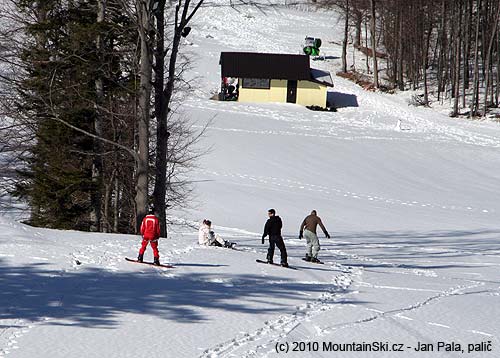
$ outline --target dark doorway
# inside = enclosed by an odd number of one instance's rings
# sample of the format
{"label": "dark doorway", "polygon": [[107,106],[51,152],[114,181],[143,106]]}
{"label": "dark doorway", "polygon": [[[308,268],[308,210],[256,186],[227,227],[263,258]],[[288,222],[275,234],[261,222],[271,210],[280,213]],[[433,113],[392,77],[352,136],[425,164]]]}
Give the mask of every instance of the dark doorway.
{"label": "dark doorway", "polygon": [[287,85],[287,103],[296,103],[297,89],[297,80],[288,80]]}

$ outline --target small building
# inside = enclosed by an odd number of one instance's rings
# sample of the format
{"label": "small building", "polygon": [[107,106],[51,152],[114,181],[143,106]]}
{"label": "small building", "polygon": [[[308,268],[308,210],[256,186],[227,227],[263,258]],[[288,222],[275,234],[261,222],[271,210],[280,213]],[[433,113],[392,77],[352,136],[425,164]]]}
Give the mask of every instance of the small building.
{"label": "small building", "polygon": [[236,100],[242,102],[272,102],[295,103],[306,106],[328,107],[327,100],[327,87],[333,87],[333,82],[329,72],[310,68],[309,55],[232,52],[222,52],[220,57],[221,73],[222,78],[220,100]]}

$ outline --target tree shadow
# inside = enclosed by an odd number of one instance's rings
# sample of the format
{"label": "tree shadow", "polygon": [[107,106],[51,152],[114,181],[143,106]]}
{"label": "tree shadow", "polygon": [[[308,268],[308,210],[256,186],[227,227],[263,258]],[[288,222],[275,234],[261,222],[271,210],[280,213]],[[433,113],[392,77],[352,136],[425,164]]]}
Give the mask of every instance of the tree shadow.
{"label": "tree shadow", "polygon": [[[491,256],[500,256],[500,230],[494,229],[479,229],[475,230],[445,230],[421,231],[378,231],[343,233],[335,235],[332,241],[321,241],[322,249],[320,254],[323,261],[333,261],[355,267],[361,267],[365,269],[376,268],[392,268],[430,270],[436,270],[460,268],[472,268],[489,267],[487,263],[476,262],[468,264],[467,260],[473,255]],[[343,253],[335,254],[340,249]]]}
{"label": "tree shadow", "polygon": [[[269,312],[278,313],[291,313],[298,304],[302,304],[304,300],[304,292],[308,295],[325,291],[325,286],[294,282],[290,278],[279,276],[262,276],[250,274],[224,274],[224,282],[217,282],[216,275],[208,273],[183,273],[170,277],[159,274],[156,269],[149,272],[112,272],[97,268],[88,268],[72,271],[65,271],[49,269],[43,264],[19,266],[10,266],[0,260],[0,320],[12,320],[21,319],[53,325],[74,325],[90,328],[116,328],[119,324],[121,314],[128,313],[154,316],[162,319],[185,323],[203,322],[208,320],[208,310],[236,312],[252,314]],[[264,304],[254,304],[260,299]]]}
{"label": "tree shadow", "polygon": [[229,265],[224,264],[210,264],[192,263],[177,263],[176,262],[175,267],[184,267],[182,266],[191,267],[225,267]]}
{"label": "tree shadow", "polygon": [[357,96],[353,94],[352,94],[333,91],[327,93],[327,101],[336,108],[355,107],[359,107],[358,101],[357,100]]}
{"label": "tree shadow", "polygon": [[422,231],[371,231],[356,233],[337,234],[332,240],[339,240],[345,242],[332,242],[333,246],[345,248],[358,248],[362,246],[377,248],[377,246],[402,250],[406,251],[410,247],[419,249],[423,252],[427,252],[426,256],[437,255],[437,252],[425,251],[431,249],[435,250],[442,249],[442,254],[451,254],[450,250],[455,250],[457,254],[461,254],[461,251],[472,251],[487,254],[492,251],[496,251],[500,250],[500,229],[479,229],[475,230],[444,230]]}

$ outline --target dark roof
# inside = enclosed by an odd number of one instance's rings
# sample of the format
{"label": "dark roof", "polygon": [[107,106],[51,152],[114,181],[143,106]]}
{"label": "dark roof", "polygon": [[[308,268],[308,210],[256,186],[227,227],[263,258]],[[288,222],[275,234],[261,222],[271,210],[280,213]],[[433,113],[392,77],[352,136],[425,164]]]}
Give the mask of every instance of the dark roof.
{"label": "dark roof", "polygon": [[310,68],[311,74],[311,81],[328,86],[333,87],[333,82],[330,73],[327,71],[316,69]]}
{"label": "dark roof", "polygon": [[285,54],[255,53],[245,52],[221,52],[220,61],[222,77],[260,78],[272,79],[311,80],[309,56],[305,55]]}

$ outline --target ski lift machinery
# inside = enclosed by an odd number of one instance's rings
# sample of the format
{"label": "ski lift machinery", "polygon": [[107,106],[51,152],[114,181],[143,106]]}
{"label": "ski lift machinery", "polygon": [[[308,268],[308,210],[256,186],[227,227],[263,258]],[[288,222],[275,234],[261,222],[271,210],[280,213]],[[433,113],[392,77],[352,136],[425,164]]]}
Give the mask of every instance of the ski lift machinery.
{"label": "ski lift machinery", "polygon": [[324,61],[324,56],[320,56],[320,48],[322,44],[321,38],[317,38],[306,36],[302,47],[304,55],[305,54],[311,56],[313,56],[312,60],[318,60],[323,59]]}

